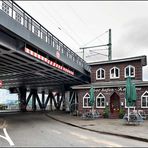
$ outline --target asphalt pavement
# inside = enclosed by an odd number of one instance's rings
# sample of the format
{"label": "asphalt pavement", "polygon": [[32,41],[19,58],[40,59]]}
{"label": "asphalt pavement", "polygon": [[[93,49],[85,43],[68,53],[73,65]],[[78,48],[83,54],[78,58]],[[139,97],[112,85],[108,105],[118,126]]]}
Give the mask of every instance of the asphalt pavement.
{"label": "asphalt pavement", "polygon": [[[67,113],[63,111],[49,111],[44,113],[51,118],[55,120],[57,120],[66,124],[77,127],[82,129],[89,130],[95,132],[106,134],[119,136],[133,139],[141,141],[148,142],[148,120],[144,120],[144,122],[140,123],[140,125],[126,125],[123,119],[109,119],[101,118],[86,120],[82,119],[81,116],[74,116],[69,113]],[[0,123],[0,128],[3,128],[4,121],[2,112],[1,114]],[[8,114],[12,114],[14,113],[10,113]]]}
{"label": "asphalt pavement", "polygon": [[129,138],[142,141],[148,142],[148,120],[143,120],[145,121],[139,124],[141,125],[125,124],[125,121],[122,119],[109,119],[101,118],[86,120],[82,119],[81,116],[76,116],[70,115],[70,114],[63,111],[49,111],[51,112],[46,113],[46,115],[53,119],[57,120],[64,123],[77,127],[95,132],[97,132],[105,134],[114,135]]}

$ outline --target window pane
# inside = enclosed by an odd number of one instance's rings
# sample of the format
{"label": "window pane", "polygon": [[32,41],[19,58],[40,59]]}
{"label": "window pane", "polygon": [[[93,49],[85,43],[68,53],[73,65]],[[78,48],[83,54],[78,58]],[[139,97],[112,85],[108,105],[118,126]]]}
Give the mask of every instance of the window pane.
{"label": "window pane", "polygon": [[146,97],[142,97],[142,106],[146,106]]}
{"label": "window pane", "polygon": [[100,98],[98,98],[97,101],[97,106],[100,106]]}
{"label": "window pane", "polygon": [[102,107],[103,106],[105,105],[105,101],[104,98],[102,98],[101,103]]}
{"label": "window pane", "polygon": [[126,76],[129,76],[129,68],[130,67],[126,68]]}
{"label": "window pane", "polygon": [[85,99],[84,97],[84,106],[88,106],[88,103],[86,102],[88,102],[86,97]]}
{"label": "window pane", "polygon": [[119,78],[118,69],[115,70],[116,74],[115,72],[117,78],[118,76]]}
{"label": "window pane", "polygon": [[111,72],[111,74],[114,74],[114,69],[112,69]]}
{"label": "window pane", "polygon": [[111,76],[113,79],[114,75],[114,69],[111,69]]}
{"label": "window pane", "polygon": [[98,70],[97,75],[99,79],[100,77],[100,70]]}
{"label": "window pane", "polygon": [[104,70],[102,70],[102,78],[104,78]]}
{"label": "window pane", "polygon": [[131,76],[135,75],[134,74],[134,69],[135,68],[131,67]]}

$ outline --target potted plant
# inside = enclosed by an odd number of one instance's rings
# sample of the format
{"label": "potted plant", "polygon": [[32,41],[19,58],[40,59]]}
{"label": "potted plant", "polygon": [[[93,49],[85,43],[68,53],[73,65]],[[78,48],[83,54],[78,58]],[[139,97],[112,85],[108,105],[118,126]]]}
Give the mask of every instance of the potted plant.
{"label": "potted plant", "polygon": [[109,109],[110,108],[106,107],[103,112],[103,117],[105,118],[109,118]]}
{"label": "potted plant", "polygon": [[120,108],[119,113],[119,118],[122,119],[123,118],[125,114],[125,110],[122,108]]}

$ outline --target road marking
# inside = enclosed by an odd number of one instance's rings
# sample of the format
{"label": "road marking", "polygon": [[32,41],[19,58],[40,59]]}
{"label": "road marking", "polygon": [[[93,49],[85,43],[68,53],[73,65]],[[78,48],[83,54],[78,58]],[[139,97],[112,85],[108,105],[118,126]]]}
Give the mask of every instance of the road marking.
{"label": "road marking", "polygon": [[105,140],[101,140],[94,138],[92,140],[97,143],[99,144],[103,143],[101,144],[107,144],[107,147],[122,147],[122,146],[113,142],[112,142]]}
{"label": "road marking", "polygon": [[102,140],[101,138],[101,140],[94,138],[96,137],[85,136],[81,134],[74,132],[70,132],[70,134],[76,136],[80,138],[80,139],[87,140],[89,139],[90,141],[94,141],[95,143],[108,145],[108,147],[122,147],[122,146],[113,142],[108,141],[106,140]]}
{"label": "road marking", "polygon": [[14,144],[10,137],[9,136],[7,132],[6,128],[3,128],[4,133],[5,135],[5,139],[9,142],[10,146],[14,146]]}
{"label": "road marking", "polygon": [[1,135],[0,136],[0,137],[6,140],[7,140],[7,138]]}
{"label": "road marking", "polygon": [[78,137],[82,139],[86,140],[90,139],[88,137],[78,133],[74,132],[70,132],[70,134]]}
{"label": "road marking", "polygon": [[51,131],[57,134],[61,134],[61,132],[56,130],[53,130]]}

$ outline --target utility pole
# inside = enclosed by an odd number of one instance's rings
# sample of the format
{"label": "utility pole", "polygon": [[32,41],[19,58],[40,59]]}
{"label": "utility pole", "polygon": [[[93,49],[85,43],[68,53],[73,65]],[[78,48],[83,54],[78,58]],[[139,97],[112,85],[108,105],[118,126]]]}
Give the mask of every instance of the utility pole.
{"label": "utility pole", "polygon": [[109,38],[108,51],[108,60],[111,61],[112,59],[112,50],[111,37],[111,29],[109,29]]}
{"label": "utility pole", "polygon": [[[83,61],[84,59],[84,49],[94,48],[99,47],[108,46],[108,59],[109,61],[112,60],[112,49],[111,36],[111,29],[109,29],[109,43],[107,44],[94,46],[85,47],[79,48],[83,50]],[[107,56],[107,55],[106,54],[106,56]]]}

